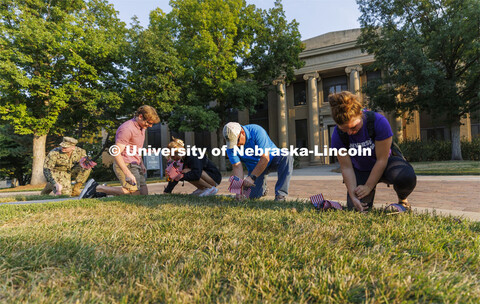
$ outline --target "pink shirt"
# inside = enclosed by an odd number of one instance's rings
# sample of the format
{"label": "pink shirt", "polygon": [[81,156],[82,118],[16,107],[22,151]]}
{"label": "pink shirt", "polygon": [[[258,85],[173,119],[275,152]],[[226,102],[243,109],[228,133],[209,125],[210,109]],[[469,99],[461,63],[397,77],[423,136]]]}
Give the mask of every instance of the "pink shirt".
{"label": "pink shirt", "polygon": [[[131,119],[122,124],[117,130],[115,140],[116,144],[122,144],[127,145],[121,155],[126,164],[135,163],[140,164],[142,160],[142,156],[138,153],[139,149],[143,147],[145,138],[145,129],[142,129],[135,119]],[[130,154],[135,151],[136,146],[136,152],[134,156],[127,155],[127,149],[130,149]]]}

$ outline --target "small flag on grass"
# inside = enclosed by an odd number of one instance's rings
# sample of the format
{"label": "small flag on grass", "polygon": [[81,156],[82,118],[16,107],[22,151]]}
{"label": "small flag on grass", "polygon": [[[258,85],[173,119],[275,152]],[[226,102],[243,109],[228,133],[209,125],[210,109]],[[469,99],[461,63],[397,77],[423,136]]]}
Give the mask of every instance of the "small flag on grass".
{"label": "small flag on grass", "polygon": [[341,205],[338,202],[334,201],[325,200],[323,194],[318,194],[313,196],[312,197],[311,195],[310,200],[316,210],[320,210],[325,211],[329,209],[341,210],[343,209]]}
{"label": "small flag on grass", "polygon": [[246,196],[247,198],[250,196],[251,192],[251,187],[243,187],[243,185],[244,181],[238,177],[236,176],[231,176],[229,180],[230,181],[230,185],[228,188],[229,192],[232,193]]}

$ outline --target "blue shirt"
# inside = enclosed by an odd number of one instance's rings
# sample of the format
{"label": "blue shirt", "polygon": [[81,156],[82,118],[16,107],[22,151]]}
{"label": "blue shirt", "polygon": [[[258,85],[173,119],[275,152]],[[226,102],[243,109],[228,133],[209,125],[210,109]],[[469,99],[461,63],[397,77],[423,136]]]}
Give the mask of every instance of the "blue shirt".
{"label": "blue shirt", "polygon": [[[261,126],[254,124],[242,126],[245,133],[246,141],[244,147],[244,152],[247,148],[251,148],[255,149],[256,146],[264,150],[267,148],[272,149],[277,149],[276,145],[272,141],[265,130]],[[230,161],[233,165],[239,162],[241,162],[245,164],[249,173],[255,168],[259,161],[261,156],[257,156],[255,155],[251,156],[243,155],[244,156],[234,154],[234,148],[230,149],[227,149],[227,154]],[[270,157],[268,165],[270,165],[272,158]]]}

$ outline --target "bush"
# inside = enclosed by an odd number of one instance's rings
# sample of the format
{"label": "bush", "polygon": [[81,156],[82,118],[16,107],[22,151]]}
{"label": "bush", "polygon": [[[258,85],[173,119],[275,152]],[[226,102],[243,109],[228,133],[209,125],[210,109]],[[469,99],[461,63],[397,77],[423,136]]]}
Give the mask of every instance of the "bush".
{"label": "bush", "polygon": [[[429,141],[411,140],[407,140],[399,143],[399,146],[406,159],[411,162],[432,161],[445,161],[451,159],[451,141],[445,141],[433,140]],[[479,160],[480,152],[480,138],[476,137],[471,142],[465,141],[461,142],[462,155],[464,160]]]}
{"label": "bush", "polygon": [[102,182],[113,181],[117,180],[117,178],[113,170],[112,165],[108,166],[102,165],[104,164],[99,163],[98,165],[94,167],[89,177],[89,178],[93,178],[98,182]]}

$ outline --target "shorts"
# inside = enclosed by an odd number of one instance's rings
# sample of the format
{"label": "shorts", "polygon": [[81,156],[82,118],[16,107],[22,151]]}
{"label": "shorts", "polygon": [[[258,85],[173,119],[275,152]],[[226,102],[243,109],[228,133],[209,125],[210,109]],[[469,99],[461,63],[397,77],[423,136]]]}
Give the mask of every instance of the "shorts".
{"label": "shorts", "polygon": [[126,163],[127,167],[134,176],[137,182],[137,184],[136,185],[132,185],[126,182],[126,178],[124,173],[114,162],[113,167],[113,169],[115,173],[123,188],[127,189],[128,191],[133,192],[138,191],[142,186],[146,186],[146,181],[144,176],[142,173],[141,166],[136,164],[127,164]]}

